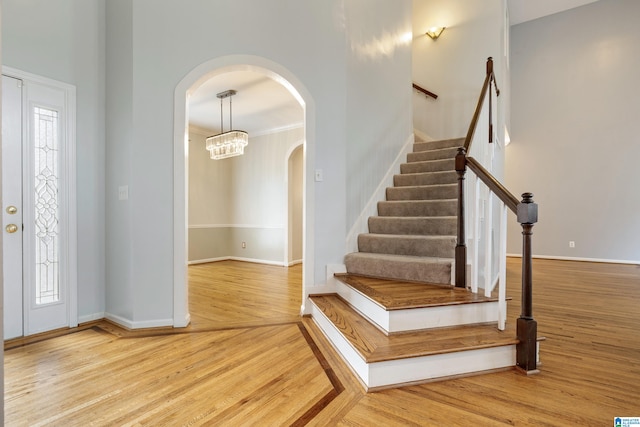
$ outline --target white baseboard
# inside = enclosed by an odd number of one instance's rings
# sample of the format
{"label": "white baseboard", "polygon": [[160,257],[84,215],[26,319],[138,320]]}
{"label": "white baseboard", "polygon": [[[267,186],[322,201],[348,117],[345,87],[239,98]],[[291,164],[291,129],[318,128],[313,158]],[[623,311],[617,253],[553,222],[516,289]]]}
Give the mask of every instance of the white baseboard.
{"label": "white baseboard", "polygon": [[[594,258],[572,257],[557,256],[543,255],[533,255],[532,258],[539,259],[565,260],[570,261],[592,262],[603,263],[626,264],[636,265],[636,264],[640,265],[640,260],[624,260],[604,259]],[[507,254],[507,257],[513,257],[520,258],[523,256],[520,254]]]}
{"label": "white baseboard", "polygon": [[295,265],[302,264],[303,262],[303,260],[301,259],[297,260],[294,260],[289,262],[288,265],[290,267]]}
{"label": "white baseboard", "polygon": [[220,257],[216,258],[211,258],[207,259],[195,260],[188,261],[188,265],[192,265],[199,264],[230,260],[248,262],[254,263],[271,265],[280,266],[287,266],[292,265],[298,263],[302,263],[303,260],[295,261],[291,264],[277,261],[256,259],[251,258],[237,257]]}
{"label": "white baseboard", "polygon": [[129,320],[117,315],[109,313],[105,313],[105,318],[119,325],[129,329],[141,329],[148,328],[165,327],[169,327],[173,326],[173,319],[159,319],[143,321],[133,321]]}
{"label": "white baseboard", "polygon": [[97,313],[90,314],[86,315],[83,315],[78,317],[78,323],[80,324],[98,320],[101,320],[105,318],[105,312],[99,312]]}
{"label": "white baseboard", "polygon": [[177,319],[182,321],[177,321],[174,319],[173,327],[176,328],[180,328],[187,327],[190,323],[190,313],[187,313],[184,317],[184,319]]}
{"label": "white baseboard", "polygon": [[212,258],[188,261],[188,265],[192,265],[208,263],[222,261],[231,259],[228,257],[219,257],[217,258]]}

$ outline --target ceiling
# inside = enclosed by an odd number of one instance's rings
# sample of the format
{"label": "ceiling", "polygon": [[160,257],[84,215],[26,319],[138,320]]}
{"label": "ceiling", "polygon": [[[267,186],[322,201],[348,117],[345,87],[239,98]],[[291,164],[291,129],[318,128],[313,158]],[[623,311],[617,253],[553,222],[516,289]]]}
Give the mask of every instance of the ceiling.
{"label": "ceiling", "polygon": [[564,11],[570,9],[592,3],[598,0],[508,0],[508,6],[510,18],[510,25],[514,25]]}
{"label": "ceiling", "polygon": [[[244,130],[253,136],[303,125],[304,113],[301,106],[286,88],[274,80],[260,73],[253,71],[234,71],[214,76],[194,92],[189,100],[189,122],[191,126],[213,133],[220,133],[220,100],[216,97],[217,93],[230,89],[236,90],[237,94],[232,97],[233,127],[238,130]],[[510,24],[514,25],[591,3],[598,0],[507,0],[510,14]],[[229,130],[229,107],[228,98],[223,101],[224,131]]]}
{"label": "ceiling", "polygon": [[[206,82],[195,91],[189,99],[189,122],[190,126],[214,133],[220,133],[220,113],[221,109],[220,100],[215,94],[231,89],[236,90],[237,94],[231,97],[232,107],[233,129],[238,130],[243,130],[249,133],[250,137],[257,135],[299,126],[303,125],[303,108],[284,86],[263,74],[253,71],[234,71],[215,76]],[[223,103],[223,123],[224,131],[231,130],[229,126],[229,98],[224,98]]]}

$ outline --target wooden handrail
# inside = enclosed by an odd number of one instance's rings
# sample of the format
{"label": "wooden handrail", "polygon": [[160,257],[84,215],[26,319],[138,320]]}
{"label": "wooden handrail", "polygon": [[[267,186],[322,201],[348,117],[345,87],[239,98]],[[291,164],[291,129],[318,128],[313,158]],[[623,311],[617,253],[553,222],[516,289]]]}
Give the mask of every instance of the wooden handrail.
{"label": "wooden handrail", "polygon": [[[495,75],[493,69],[493,61],[492,57],[488,57],[486,65],[486,75],[476,107],[475,111],[466,136],[464,146],[466,152],[469,153],[471,145],[482,109],[487,92],[491,95],[489,91],[492,81],[496,91],[496,95],[499,96],[500,92],[496,82]],[[491,101],[490,103],[490,113],[489,122],[490,128],[490,142],[492,142],[492,134],[493,132],[491,120]]]}
{"label": "wooden handrail", "polygon": [[488,87],[490,86],[491,75],[487,74],[484,81],[483,85],[476,108],[471,122],[465,139],[464,147],[466,152],[468,153],[473,139],[479,118],[481,113]]}
{"label": "wooden handrail", "polygon": [[428,90],[423,88],[415,83],[412,83],[412,87],[416,90],[420,92],[429,97],[436,99],[438,98],[438,95]]}
{"label": "wooden handrail", "polygon": [[[522,251],[522,292],[521,315],[517,320],[516,327],[518,342],[516,346],[516,364],[518,368],[528,373],[537,372],[537,323],[533,317],[532,290],[533,286],[532,271],[532,228],[538,220],[538,206],[533,200],[533,194],[524,192],[522,201],[518,201],[500,182],[475,159],[467,156],[473,139],[486,94],[489,93],[489,136],[488,141],[492,142],[492,105],[490,84],[494,84],[498,96],[499,90],[495,81],[492,58],[488,58],[485,81],[465,141],[464,146],[459,148],[455,160],[455,168],[458,178],[457,241],[455,249],[455,287],[466,287],[466,265],[467,261],[466,250],[464,183],[467,165],[485,185],[510,209],[516,213],[518,222],[522,225],[523,244]],[[501,235],[501,239],[507,238]]]}
{"label": "wooden handrail", "polygon": [[466,156],[466,161],[467,165],[486,186],[503,201],[508,208],[513,212],[517,214],[517,208],[520,202],[514,195],[510,192],[488,171],[474,158]]}

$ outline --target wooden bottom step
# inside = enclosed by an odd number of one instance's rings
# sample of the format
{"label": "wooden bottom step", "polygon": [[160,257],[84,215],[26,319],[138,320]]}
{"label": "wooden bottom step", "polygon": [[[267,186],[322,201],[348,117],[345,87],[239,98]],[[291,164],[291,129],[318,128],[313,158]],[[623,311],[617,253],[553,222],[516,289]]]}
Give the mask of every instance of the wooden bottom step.
{"label": "wooden bottom step", "polygon": [[360,315],[338,296],[334,294],[313,296],[310,298],[343,334],[366,362],[370,363],[375,362],[447,353],[505,345],[517,344],[515,327],[508,328],[504,331],[500,331],[495,324],[479,325],[468,325],[409,332],[390,336],[386,335]]}
{"label": "wooden bottom step", "polygon": [[395,385],[420,382],[457,375],[465,375],[515,366],[515,350],[517,342],[515,328],[510,327],[500,332],[495,324],[460,326],[410,332],[387,336],[361,316],[336,294],[310,296],[313,319],[323,331],[329,340],[360,379],[367,390]]}
{"label": "wooden bottom step", "polygon": [[397,310],[414,308],[431,307],[446,305],[499,301],[497,296],[488,297],[470,292],[466,289],[456,288],[450,285],[421,283],[383,279],[345,273],[338,273],[334,275],[337,279],[369,297],[386,310]]}
{"label": "wooden bottom step", "polygon": [[494,322],[498,321],[499,302],[497,297],[486,297],[472,293],[465,289],[456,288],[450,285],[420,283],[376,278],[350,274],[336,274],[337,284],[336,290],[338,295],[360,314],[373,323],[388,335],[434,328]]}

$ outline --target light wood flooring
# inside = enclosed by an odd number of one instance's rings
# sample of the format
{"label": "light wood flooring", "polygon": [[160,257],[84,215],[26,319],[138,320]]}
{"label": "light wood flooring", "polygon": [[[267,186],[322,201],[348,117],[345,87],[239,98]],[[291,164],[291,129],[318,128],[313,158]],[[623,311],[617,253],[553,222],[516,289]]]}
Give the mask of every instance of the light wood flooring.
{"label": "light wood flooring", "polygon": [[[497,425],[610,426],[615,416],[640,416],[640,266],[545,260],[534,260],[534,315],[538,322],[539,334],[547,337],[541,348],[541,374],[527,377],[513,370],[366,394],[309,318],[299,318],[301,267],[285,268],[234,262],[215,263],[189,267],[192,324],[186,329],[159,329],[129,332],[105,321],[87,325],[70,334],[37,337],[34,342],[16,340],[5,345],[5,423],[9,426],[165,425],[169,426],[216,425],[232,426],[327,425],[360,426],[492,426]],[[520,259],[508,259],[509,322],[513,323],[519,314]]]}

